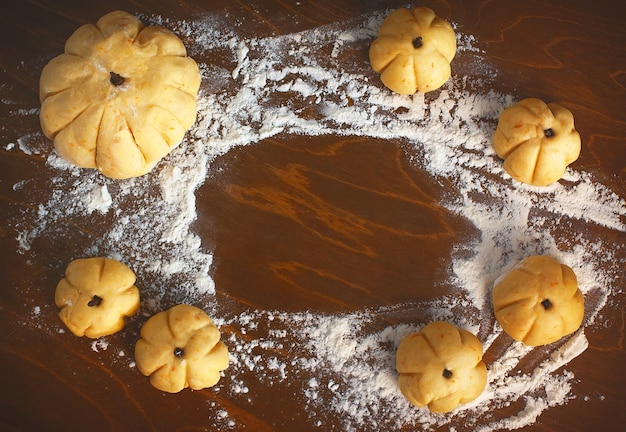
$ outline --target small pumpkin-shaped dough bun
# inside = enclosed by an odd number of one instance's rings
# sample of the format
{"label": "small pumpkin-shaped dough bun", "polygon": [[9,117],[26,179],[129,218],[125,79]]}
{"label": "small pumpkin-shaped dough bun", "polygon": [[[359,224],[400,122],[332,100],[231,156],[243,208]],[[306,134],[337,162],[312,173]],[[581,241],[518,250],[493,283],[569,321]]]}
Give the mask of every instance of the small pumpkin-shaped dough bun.
{"label": "small pumpkin-shaped dough bun", "polygon": [[141,328],[141,337],[136,344],[135,357],[138,368],[146,376],[150,376],[150,382],[157,389],[171,393],[176,393],[187,387],[197,390],[214,386],[220,380],[220,372],[228,367],[229,357],[227,348],[220,338],[220,332],[208,315],[202,310],[194,306],[182,304],[154,315]]}
{"label": "small pumpkin-shaped dough bun", "polygon": [[119,179],[139,176],[148,172],[183,139],[186,130],[194,124],[196,117],[196,98],[200,84],[200,74],[196,62],[187,56],[186,49],[181,40],[169,30],[157,26],[146,27],[134,16],[122,11],[114,11],[100,18],[95,25],[87,24],[77,29],[66,42],[64,53],[54,58],[43,68],[40,79],[41,127],[47,137],[54,140],[54,147],[61,156],[79,167],[99,169],[106,176]]}
{"label": "small pumpkin-shaped dough bun", "polygon": [[391,90],[400,94],[413,94],[417,92],[426,92],[434,90],[442,86],[451,77],[451,68],[450,64],[456,53],[456,37],[452,26],[446,21],[438,17],[429,7],[417,7],[411,10],[404,8],[397,9],[384,19],[378,30],[377,37],[370,46],[369,55],[370,62],[374,71],[380,74],[383,84]]}
{"label": "small pumpkin-shaped dough bun", "polygon": [[418,407],[428,406],[431,411],[437,413],[449,412],[461,404],[472,401],[482,393],[486,385],[487,379],[486,365],[482,360],[483,351],[481,343],[476,336],[447,322],[439,321],[428,324],[419,332],[406,336],[399,344],[396,355],[396,368],[399,373],[398,384],[403,395],[414,405]]}
{"label": "small pumpkin-shaped dough bun", "polygon": [[90,338],[97,338],[115,333],[123,328],[125,324],[125,317],[134,315],[139,308],[140,298],[138,288],[134,285],[136,277],[132,270],[122,263],[110,258],[97,257],[73,260],[66,268],[65,277],[58,283],[55,293],[55,304],[61,308],[59,316],[70,331],[77,336],[86,336]]}
{"label": "small pumpkin-shaped dough bun", "polygon": [[541,256],[531,256],[523,260],[513,269],[498,279],[494,285],[492,293],[493,305],[496,318],[505,332],[514,339],[530,346],[539,346],[554,342],[578,329],[582,323],[584,314],[584,297],[578,286],[576,277],[571,268],[551,257]]}
{"label": "small pumpkin-shaped dough bun", "polygon": [[547,104],[540,99],[532,98],[527,98],[507,108],[501,113],[494,137],[494,144],[495,150],[499,157],[504,159],[504,168],[512,177],[519,181],[536,186],[546,186],[559,180],[563,175],[568,165],[576,160],[579,156],[581,148],[581,141],[579,133],[575,130],[573,115],[569,110],[555,103]]}

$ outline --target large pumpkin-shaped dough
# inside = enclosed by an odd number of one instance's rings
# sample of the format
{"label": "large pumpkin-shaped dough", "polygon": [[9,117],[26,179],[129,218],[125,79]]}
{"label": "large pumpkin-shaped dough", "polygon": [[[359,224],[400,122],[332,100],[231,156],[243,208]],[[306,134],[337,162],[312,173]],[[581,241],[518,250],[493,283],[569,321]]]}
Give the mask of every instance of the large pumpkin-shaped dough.
{"label": "large pumpkin-shaped dough", "polygon": [[138,19],[126,12],[114,11],[100,18],[96,25],[88,24],[81,27],[67,40],[64,53],[53,59],[44,68],[40,77],[41,123],[44,134],[54,140],[55,149],[61,156],[80,167],[99,169],[104,175],[114,178],[128,178],[145,174],[174,147],[180,143],[187,129],[192,126],[196,118],[196,98],[200,83],[199,69],[193,59],[187,57],[185,46],[171,31],[158,27],[144,27]]}
{"label": "large pumpkin-shaped dough", "polygon": [[376,72],[381,74],[381,81],[391,90],[400,94],[413,94],[418,91],[425,92],[434,90],[442,86],[451,77],[451,69],[450,64],[456,53],[456,37],[454,31],[448,22],[436,16],[432,9],[424,7],[418,7],[411,10],[404,8],[397,9],[384,20],[378,31],[377,38],[370,47],[369,54],[371,66]]}
{"label": "large pumpkin-shaped dough", "polygon": [[546,104],[542,100],[534,98],[527,98],[504,110],[500,116],[494,139],[495,152],[504,160],[504,168],[512,177],[522,182],[538,186],[545,186],[559,180],[564,173],[567,166],[578,158],[581,148],[581,141],[579,133],[575,130],[573,116],[570,111],[555,103]]}
{"label": "large pumpkin-shaped dough", "polygon": [[58,283],[55,294],[55,304],[61,308],[59,316],[71,332],[78,336],[85,336],[95,338],[112,334],[122,329],[125,323],[124,318],[132,315],[138,310],[140,298],[138,288],[134,285],[136,278],[132,270],[122,263],[110,258],[98,257],[74,260],[66,268],[65,277]]}
{"label": "large pumpkin-shaped dough", "polygon": [[571,268],[548,256],[532,256],[523,260],[512,270],[496,281],[492,294],[495,316],[505,332],[514,339],[530,346],[537,346],[551,343],[577,330],[581,325],[584,314],[584,300],[582,292],[578,288],[576,276]]}
{"label": "large pumpkin-shaped dough", "polygon": [[472,401],[481,394],[486,385],[487,377],[486,366],[482,360],[482,344],[474,335],[447,322],[433,322],[424,327],[420,332],[412,334],[404,338],[399,345],[396,355],[396,368],[399,373],[398,384],[403,395],[414,405],[420,407],[427,406],[432,412],[441,413],[451,411],[461,404]]}
{"label": "large pumpkin-shaped dough", "polygon": [[187,387],[197,390],[213,386],[220,380],[220,371],[227,368],[229,360],[227,348],[220,338],[220,332],[205,312],[198,308],[188,305],[177,305],[166,311],[158,313],[150,318],[141,329],[141,337],[136,344],[135,353],[137,366],[144,375],[149,376],[151,384],[158,389],[166,392],[175,393]]}

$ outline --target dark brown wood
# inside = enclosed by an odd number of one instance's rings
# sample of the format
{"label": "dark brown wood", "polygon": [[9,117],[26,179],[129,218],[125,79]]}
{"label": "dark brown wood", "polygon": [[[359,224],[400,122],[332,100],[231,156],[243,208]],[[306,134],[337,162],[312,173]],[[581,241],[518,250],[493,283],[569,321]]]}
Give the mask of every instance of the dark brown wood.
{"label": "dark brown wood", "polygon": [[[38,80],[42,66],[62,51],[65,41],[79,25],[94,21],[111,10],[189,20],[204,13],[220,11],[244,37],[279,35],[339,22],[363,14],[404,5],[401,1],[349,0],[168,1],[112,0],[105,2],[26,0],[4,5],[0,18],[0,97],[0,275],[0,430],[184,431],[216,429],[214,405],[224,407],[239,427],[254,431],[315,430],[296,396],[298,382],[292,379],[276,386],[250,386],[251,402],[209,390],[166,395],[156,391],[136,369],[127,367],[144,317],[140,314],[128,321],[127,331],[108,337],[109,344],[119,349],[94,352],[88,340],[34,326],[28,318],[38,306],[41,323],[58,325],[53,291],[73,251],[87,248],[101,232],[87,220],[75,220],[64,235],[37,239],[27,253],[17,251],[17,222],[25,209],[36,209],[52,188],[48,181],[52,169],[45,164],[49,149],[30,155],[4,148],[24,135],[40,132],[37,115],[10,115],[14,110],[38,107]],[[335,313],[435,298],[449,291],[444,282],[452,245],[480,235],[472,224],[440,206],[441,186],[406,160],[406,142],[335,136],[308,137],[280,135],[253,145],[234,149],[214,162],[211,174],[197,192],[198,219],[192,227],[215,257],[211,275],[216,283],[218,301],[230,305],[232,315],[250,308],[295,312],[307,310]],[[582,155],[571,167],[588,172],[626,200],[626,37],[624,5],[617,1],[481,1],[441,0],[422,2],[476,37],[486,59],[499,71],[492,87],[519,97],[536,97],[560,103],[574,112],[583,144]],[[626,422],[626,348],[624,344],[626,305],[623,292],[603,310],[602,325],[586,331],[591,347],[565,367],[577,376],[571,392],[578,397],[561,406],[547,409],[527,431],[622,431]],[[622,292],[626,275],[626,234],[584,225],[590,236],[609,237],[622,248],[613,252],[621,263]],[[331,226],[325,218],[338,202],[349,218]],[[222,329],[226,335],[247,338],[232,326]],[[29,193],[13,186],[24,180],[30,181]],[[355,233],[364,226],[372,233],[366,237]],[[402,323],[406,316],[381,318]],[[367,48],[356,54],[366,63]],[[416,293],[414,286],[430,287]],[[443,184],[453,193],[454,184]],[[263,203],[275,203],[270,211]],[[121,348],[129,358],[117,355]]]}

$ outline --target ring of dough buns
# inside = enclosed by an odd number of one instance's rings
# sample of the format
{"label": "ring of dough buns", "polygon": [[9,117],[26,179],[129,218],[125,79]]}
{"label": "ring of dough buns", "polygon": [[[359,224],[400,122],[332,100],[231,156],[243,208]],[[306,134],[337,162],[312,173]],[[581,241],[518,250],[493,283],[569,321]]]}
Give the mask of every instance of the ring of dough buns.
{"label": "ring of dough buns", "polygon": [[493,306],[496,318],[505,332],[514,339],[530,346],[537,346],[552,343],[577,330],[582,323],[584,314],[584,297],[578,286],[576,277],[571,268],[548,256],[531,256],[520,262],[517,266],[497,280],[492,291]]}
{"label": "ring of dough buns", "polygon": [[154,26],[144,28],[141,22],[132,15],[121,11],[114,11],[100,18],[96,24],[84,24],[66,41],[64,53],[54,58],[44,67],[40,78],[41,124],[44,134],[54,141],[54,147],[61,156],[79,167],[99,169],[106,176],[119,179],[139,176],[148,172],[181,141],[196,119],[196,98],[200,84],[200,74],[197,64],[188,56],[183,42],[167,29]]}
{"label": "ring of dough buns", "polygon": [[446,322],[433,322],[424,327],[420,332],[406,336],[399,344],[396,355],[396,368],[399,373],[398,385],[403,395],[414,405],[418,407],[428,406],[431,411],[437,413],[449,412],[461,404],[472,401],[482,393],[486,385],[487,379],[486,365],[482,360],[483,351],[481,342],[471,333]]}
{"label": "ring of dough buns", "polygon": [[400,94],[413,94],[418,91],[425,92],[434,90],[442,86],[451,77],[451,68],[450,64],[456,53],[456,37],[452,26],[446,21],[438,17],[429,7],[417,7],[411,10],[404,8],[398,9],[385,18],[378,30],[377,37],[370,46],[369,55],[370,62],[374,71],[380,74],[381,79],[384,85],[393,91]]}
{"label": "ring of dough buns", "polygon": [[227,348],[220,338],[220,332],[213,322],[203,310],[189,305],[177,305],[166,311],[160,312],[151,317],[141,328],[141,337],[137,342],[135,348],[135,357],[138,368],[146,376],[150,376],[150,382],[157,389],[171,393],[176,393],[188,387],[197,390],[214,386],[220,380],[220,372],[228,367],[229,357]]}
{"label": "ring of dough buns", "polygon": [[578,158],[581,148],[581,141],[579,133],[574,129],[574,119],[572,113],[564,107],[554,103],[546,104],[541,99],[529,98],[523,100],[512,106],[507,108],[501,113],[494,137],[494,148],[499,157],[504,159],[504,169],[514,178],[522,182],[538,186],[546,186],[559,180],[563,175],[568,165]]}
{"label": "ring of dough buns", "polygon": [[125,323],[125,317],[134,315],[138,309],[140,300],[138,288],[134,285],[136,277],[132,270],[122,263],[113,259],[97,257],[73,260],[66,268],[65,277],[57,285],[55,295],[55,304],[61,308],[59,316],[70,331],[77,336],[84,336],[95,338],[112,334],[122,329]]}

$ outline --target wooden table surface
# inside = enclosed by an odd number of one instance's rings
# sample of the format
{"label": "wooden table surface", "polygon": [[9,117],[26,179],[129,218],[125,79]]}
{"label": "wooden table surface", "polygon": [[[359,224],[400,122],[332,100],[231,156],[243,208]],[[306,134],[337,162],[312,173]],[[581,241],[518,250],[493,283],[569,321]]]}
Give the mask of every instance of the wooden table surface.
{"label": "wooden table surface", "polygon": [[[67,263],[98,243],[98,237],[117,214],[99,218],[77,216],[59,228],[41,231],[28,248],[20,247],[20,234],[44,220],[33,215],[62,187],[49,179],[72,176],[47,163],[53,148],[40,131],[38,120],[38,79],[45,62],[63,51],[64,42],[76,28],[118,8],[136,14],[146,21],[160,16],[171,24],[216,17],[243,40],[285,35],[331,24],[340,26],[364,16],[382,13],[406,4],[398,1],[352,0],[163,1],[115,0],[104,2],[27,0],[4,5],[0,19],[1,47],[0,96],[0,246],[0,384],[0,430],[90,430],[131,431],[154,430],[345,430],[346,424],[338,410],[307,409],[303,400],[303,377],[290,368],[290,341],[270,353],[286,366],[287,378],[271,383],[239,368],[237,382],[227,376],[238,368],[231,366],[215,389],[169,395],[156,391],[132,364],[133,346],[148,315],[186,299],[173,286],[154,304],[158,280],[137,280],[143,290],[142,309],[119,334],[105,338],[99,345],[63,330],[54,302],[54,289]],[[429,175],[410,161],[404,140],[345,136],[335,133],[313,136],[282,133],[250,146],[237,147],[212,161],[210,173],[196,192],[197,219],[190,225],[214,260],[208,272],[215,282],[215,295],[193,297],[197,304],[224,315],[215,317],[232,354],[243,356],[246,342],[272,339],[267,324],[253,328],[231,317],[244,317],[247,310],[293,313],[316,312],[330,315],[377,310],[391,310],[381,319],[389,325],[407,321],[407,310],[394,314],[394,306],[448,294],[445,282],[454,246],[481,236],[477,227],[438,204],[454,181],[433,182]],[[423,1],[474,39],[474,44],[486,64],[498,73],[488,85],[500,93],[559,102],[573,112],[582,140],[581,156],[570,168],[585,173],[614,193],[619,206],[626,200],[626,37],[624,4],[616,1]],[[626,241],[624,211],[620,209],[621,226],[610,229],[578,219],[564,227],[612,246],[611,259],[601,270],[613,272],[612,293],[597,322],[584,328],[589,347],[557,373],[574,373],[568,402],[543,410],[536,422],[522,429],[536,431],[619,431],[626,425],[625,269]],[[520,412],[523,399],[465,425],[462,416],[437,430],[470,430]],[[349,58],[337,58],[337,69],[348,69],[352,62],[365,71],[368,41],[363,40]],[[199,63],[222,62],[226,69],[236,66],[231,53],[210,53],[189,49]],[[385,430],[366,421],[350,424],[356,430]],[[96,245],[97,253],[124,253],[123,238],[115,251]],[[453,63],[453,74],[463,71],[462,57]],[[237,383],[247,386],[244,392],[231,389]],[[549,356],[550,350],[536,349],[539,356]],[[358,232],[365,225],[370,231],[366,237]],[[418,199],[427,204],[405,206]],[[187,47],[197,43],[187,35]],[[406,221],[407,210],[415,219]]]}

